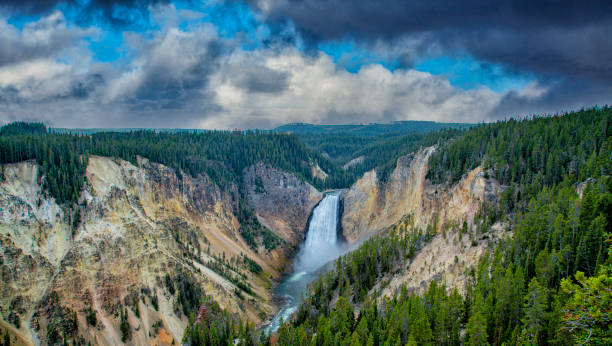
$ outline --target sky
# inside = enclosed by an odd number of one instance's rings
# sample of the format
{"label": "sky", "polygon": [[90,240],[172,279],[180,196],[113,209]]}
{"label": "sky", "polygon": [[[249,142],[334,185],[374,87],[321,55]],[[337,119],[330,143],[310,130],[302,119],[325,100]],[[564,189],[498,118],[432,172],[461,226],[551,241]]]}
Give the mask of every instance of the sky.
{"label": "sky", "polygon": [[429,120],[443,122],[485,122],[537,114],[551,114],[612,103],[612,1],[530,0],[359,0],[32,0],[0,0],[0,124],[15,121],[42,121],[49,126],[79,128],[135,127],[140,128],[271,128],[285,123],[302,122],[318,124],[377,123],[401,120]]}

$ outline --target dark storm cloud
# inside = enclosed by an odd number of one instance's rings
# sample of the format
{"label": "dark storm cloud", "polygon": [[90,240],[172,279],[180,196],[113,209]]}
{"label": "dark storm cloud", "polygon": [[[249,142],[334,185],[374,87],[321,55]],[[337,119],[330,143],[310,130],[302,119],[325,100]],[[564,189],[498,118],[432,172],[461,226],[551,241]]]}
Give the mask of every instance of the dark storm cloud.
{"label": "dark storm cloud", "polygon": [[279,71],[275,71],[263,66],[255,66],[241,71],[240,76],[236,77],[236,84],[244,88],[250,93],[279,93],[283,91],[288,87],[287,74]]}
{"label": "dark storm cloud", "polygon": [[37,14],[45,12],[50,10],[59,3],[64,1],[52,0],[32,0],[28,1],[12,0],[0,0],[0,8],[8,9],[15,13],[22,14]]}
{"label": "dark storm cloud", "polygon": [[77,99],[86,99],[94,92],[96,88],[105,84],[105,80],[103,76],[99,73],[93,73],[86,76],[82,79],[73,81],[69,91],[66,96]]}
{"label": "dark storm cloud", "polygon": [[50,10],[58,5],[62,4],[80,6],[86,7],[90,9],[100,9],[110,13],[114,5],[119,5],[127,7],[136,8],[145,7],[149,5],[160,4],[165,4],[169,2],[168,0],[90,0],[86,5],[82,5],[79,1],[71,0],[0,0],[0,7],[5,7],[17,13],[26,14],[39,14]]}
{"label": "dark storm cloud", "polygon": [[210,74],[214,72],[217,62],[222,50],[221,43],[215,40],[205,43],[200,43],[196,40],[181,41],[180,47],[193,53],[189,63],[184,66],[178,71],[172,69],[171,65],[178,56],[174,55],[178,52],[164,52],[157,50],[156,55],[148,57],[148,63],[143,67],[144,72],[140,86],[133,96],[134,100],[155,102],[159,107],[168,109],[181,108],[196,98],[201,97],[201,91],[207,84]]}
{"label": "dark storm cloud", "polygon": [[502,26],[520,29],[542,27],[570,27],[609,19],[612,8],[612,2],[603,0],[584,1],[566,0],[467,0],[463,1],[445,0],[417,1],[395,0],[365,0],[361,1],[343,0],[276,0],[261,2],[257,0],[249,0],[254,5],[265,3],[266,11],[272,20],[290,19],[299,27],[318,37],[326,39],[342,38],[345,34],[376,37],[382,36],[391,37],[413,32],[436,31],[446,29],[461,29],[480,28],[484,26]]}
{"label": "dark storm cloud", "polygon": [[504,119],[510,117],[519,117],[529,115],[537,115],[561,113],[596,106],[601,106],[612,103],[612,85],[604,83],[590,83],[575,79],[567,78],[560,81],[550,83],[547,91],[537,97],[527,97],[519,92],[509,92],[503,97],[495,108],[491,110],[489,114],[490,120]]}
{"label": "dark storm cloud", "polygon": [[305,36],[315,40],[325,40],[351,38],[374,42],[381,39],[393,43],[405,36],[421,37],[430,44],[442,47],[443,52],[449,54],[469,52],[478,58],[497,63],[503,63],[517,69],[552,75],[571,75],[582,78],[612,80],[612,41],[608,38],[612,29],[612,1],[606,0],[583,1],[563,0],[471,0],[463,1],[447,0],[418,1],[396,0],[277,0],[267,1],[249,0],[255,6],[260,6],[271,22],[292,21]]}
{"label": "dark storm cloud", "polygon": [[[87,4],[83,4],[78,1],[71,0],[0,0],[0,9],[3,8],[15,14],[45,14],[60,4],[76,10],[79,14],[77,20],[83,23],[94,20],[99,14],[113,25],[130,25],[139,19],[134,17],[134,13],[138,13],[143,18],[148,17],[148,5],[167,4],[169,0],[90,0]],[[125,11],[117,10],[122,8],[132,12],[127,14]]]}

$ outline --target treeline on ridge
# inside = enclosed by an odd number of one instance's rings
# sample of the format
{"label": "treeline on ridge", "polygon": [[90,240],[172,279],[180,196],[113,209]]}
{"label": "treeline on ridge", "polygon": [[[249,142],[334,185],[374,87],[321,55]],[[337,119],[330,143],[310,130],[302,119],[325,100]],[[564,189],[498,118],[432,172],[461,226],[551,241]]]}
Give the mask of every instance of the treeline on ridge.
{"label": "treeline on ridge", "polygon": [[499,183],[513,187],[506,191],[505,199],[511,199],[510,207],[519,206],[524,209],[531,198],[545,186],[551,187],[563,181],[580,182],[590,177],[595,177],[611,170],[609,157],[604,155],[612,150],[612,108],[606,107],[594,108],[561,115],[515,119],[479,125],[468,130],[439,148],[430,158],[427,177],[433,183],[455,183],[467,172],[482,164],[485,172],[492,173]]}
{"label": "treeline on ridge", "polygon": [[[295,136],[249,131],[218,131],[167,133],[143,130],[128,133],[104,132],[87,135],[60,134],[45,130],[43,123],[15,123],[4,126],[0,132],[0,164],[11,163],[34,159],[41,165],[46,176],[45,187],[60,203],[75,202],[80,192],[88,156],[95,155],[115,157],[134,162],[137,156],[141,156],[176,169],[179,174],[181,170],[193,176],[205,173],[218,184],[222,186],[240,182],[244,168],[261,161],[290,172],[321,189],[346,186],[349,178],[347,174],[326,159],[310,149]],[[310,165],[316,163],[330,176],[324,181],[312,176]]]}

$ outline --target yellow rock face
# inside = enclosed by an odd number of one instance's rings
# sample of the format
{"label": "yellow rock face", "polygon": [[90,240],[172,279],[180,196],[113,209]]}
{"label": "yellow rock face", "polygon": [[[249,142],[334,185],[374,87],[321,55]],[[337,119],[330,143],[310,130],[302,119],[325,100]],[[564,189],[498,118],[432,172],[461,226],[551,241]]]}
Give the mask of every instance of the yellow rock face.
{"label": "yellow rock face", "polygon": [[432,226],[438,234],[418,252],[408,267],[399,268],[382,280],[371,291],[381,292],[381,296],[392,296],[402,284],[415,291],[422,291],[431,280],[443,283],[450,288],[456,287],[463,292],[466,278],[466,269],[476,264],[481,257],[501,238],[507,236],[506,225],[499,223],[495,224],[485,236],[473,233],[462,235],[457,230],[465,222],[472,229],[475,215],[483,203],[496,204],[502,189],[496,180],[486,178],[480,166],[473,170],[453,186],[439,185],[431,185],[426,179],[428,158],[436,148],[431,147],[398,159],[396,167],[386,183],[379,181],[375,171],[368,172],[348,190],[343,192],[344,212],[342,220],[343,231],[348,242],[357,242],[383,230],[408,229],[415,226],[423,230]]}
{"label": "yellow rock face", "polygon": [[430,147],[398,159],[396,166],[386,182],[381,182],[374,171],[368,172],[349,189],[342,194],[344,209],[342,224],[344,235],[349,242],[355,242],[389,227],[407,215],[411,215],[412,225],[423,229],[437,220],[436,229],[440,230],[448,223],[473,217],[484,200],[495,202],[502,189],[494,179],[487,179],[479,166],[453,186],[433,186],[425,179],[427,172],[427,162],[436,147]]}
{"label": "yellow rock face", "polygon": [[[177,307],[176,299],[164,286],[165,275],[172,277],[181,272],[190,273],[204,290],[224,308],[257,323],[277,309],[271,302],[269,290],[273,280],[278,277],[290,250],[281,246],[271,252],[255,251],[241,238],[230,191],[224,191],[206,177],[177,176],[173,169],[140,158],[136,165],[122,160],[94,156],[89,159],[80,207],[81,222],[76,229],[71,229],[70,214],[41,192],[39,167],[33,161],[5,166],[5,181],[0,184],[0,248],[2,280],[0,303],[1,324],[26,343],[45,343],[49,325],[61,315],[70,321],[75,315],[77,331],[73,335],[93,344],[120,344],[119,317],[120,306],[128,306],[128,322],[132,331],[131,342],[139,344],[180,342],[188,320]],[[318,191],[302,185],[296,194],[304,201],[289,211],[281,210],[280,214],[264,206],[258,209],[261,218],[273,224],[272,230],[287,240],[298,240],[308,217],[301,208],[309,208],[318,201]],[[231,271],[234,276],[243,275],[254,292],[254,296],[244,293],[240,299],[235,293],[238,289],[232,281],[212,270],[207,264],[214,257],[225,258],[235,269]],[[244,254],[261,266],[265,274],[254,275],[239,260]],[[97,327],[88,326],[85,318],[90,309],[96,311]],[[18,330],[10,321],[10,313],[17,313],[21,325]],[[268,188],[282,194],[284,187],[269,181]],[[286,215],[298,215],[296,219],[279,226]],[[152,325],[160,319],[162,327],[154,330]],[[157,297],[158,309],[153,308],[152,297]],[[265,174],[269,168],[262,167],[260,173]]]}

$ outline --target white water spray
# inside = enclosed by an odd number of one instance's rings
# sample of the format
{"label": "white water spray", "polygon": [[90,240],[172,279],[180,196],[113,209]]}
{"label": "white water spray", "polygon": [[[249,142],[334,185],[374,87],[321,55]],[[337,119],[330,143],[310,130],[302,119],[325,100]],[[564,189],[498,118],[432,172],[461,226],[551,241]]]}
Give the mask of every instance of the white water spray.
{"label": "white water spray", "polygon": [[325,264],[339,256],[341,251],[337,241],[337,231],[339,204],[339,193],[328,193],[325,197],[314,210],[310,222],[305,241],[296,261],[294,265],[294,269],[296,273],[305,272],[312,272],[318,269]]}

